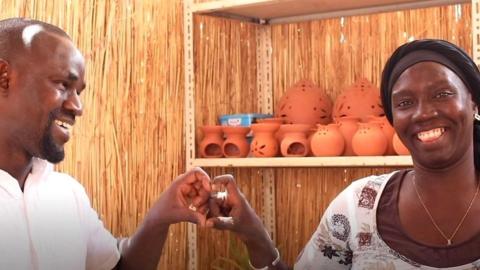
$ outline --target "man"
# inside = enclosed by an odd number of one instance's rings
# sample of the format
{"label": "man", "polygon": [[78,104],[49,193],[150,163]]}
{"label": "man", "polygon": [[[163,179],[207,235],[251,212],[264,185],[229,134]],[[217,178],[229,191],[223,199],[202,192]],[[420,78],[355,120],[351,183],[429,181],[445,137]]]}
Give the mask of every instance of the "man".
{"label": "man", "polygon": [[[209,176],[198,168],[178,177],[153,206],[134,235],[119,242],[105,229],[92,208],[83,188],[76,180],[64,174],[54,172],[52,163],[58,163],[64,159],[64,144],[70,139],[70,129],[75,123],[76,117],[82,115],[82,105],[79,96],[85,88],[83,57],[64,31],[52,25],[38,21],[14,18],[0,21],[0,214],[0,269],[33,269],[45,270],[58,269],[156,269],[170,224],[185,221],[205,225],[206,204],[210,193]],[[191,211],[192,205],[198,210]]]}

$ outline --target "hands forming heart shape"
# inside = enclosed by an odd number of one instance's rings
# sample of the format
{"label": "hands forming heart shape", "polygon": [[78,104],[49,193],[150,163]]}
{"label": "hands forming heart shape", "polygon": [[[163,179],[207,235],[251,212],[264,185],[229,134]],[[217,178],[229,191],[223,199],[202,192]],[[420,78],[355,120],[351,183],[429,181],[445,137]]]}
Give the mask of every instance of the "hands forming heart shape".
{"label": "hands forming heart shape", "polygon": [[233,176],[228,174],[215,177],[212,180],[207,173],[199,168],[195,168],[177,177],[167,189],[162,194],[159,199],[151,209],[151,213],[160,224],[168,225],[184,221],[194,223],[202,227],[206,227],[232,231],[238,234],[242,238],[249,238],[255,235],[258,230],[264,231],[265,230],[261,221],[255,212],[237,186]]}
{"label": "hands forming heart shape", "polygon": [[163,192],[158,200],[150,210],[147,217],[160,227],[167,227],[172,224],[184,221],[194,223],[202,227],[233,231],[245,243],[252,262],[258,265],[265,265],[272,262],[274,258],[279,258],[278,252],[275,248],[271,239],[262,222],[239,189],[236,184],[233,176],[229,174],[218,176],[213,179],[204,171],[199,168],[195,168],[176,178],[168,188]]}

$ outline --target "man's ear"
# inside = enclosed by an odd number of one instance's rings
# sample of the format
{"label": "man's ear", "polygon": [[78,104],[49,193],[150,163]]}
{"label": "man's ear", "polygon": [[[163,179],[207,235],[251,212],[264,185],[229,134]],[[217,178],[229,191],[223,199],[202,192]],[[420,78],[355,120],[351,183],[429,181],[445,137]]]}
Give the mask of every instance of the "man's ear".
{"label": "man's ear", "polygon": [[0,58],[0,93],[1,95],[5,95],[8,93],[10,78],[10,73],[9,66],[8,62]]}

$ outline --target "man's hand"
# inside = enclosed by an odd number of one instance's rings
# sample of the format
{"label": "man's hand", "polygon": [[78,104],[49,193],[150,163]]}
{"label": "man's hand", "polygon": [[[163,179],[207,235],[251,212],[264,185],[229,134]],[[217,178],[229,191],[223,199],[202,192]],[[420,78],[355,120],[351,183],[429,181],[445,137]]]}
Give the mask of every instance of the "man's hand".
{"label": "man's hand", "polygon": [[210,183],[210,178],[201,168],[195,168],[177,177],[167,189],[162,193],[157,201],[148,212],[143,222],[133,236],[127,241],[127,245],[123,246],[121,259],[115,269],[133,269],[152,270],[157,268],[158,262],[164,246],[167,236],[169,225],[183,221],[195,223],[205,227],[207,209],[211,190]]}
{"label": "man's hand", "polygon": [[194,223],[205,227],[206,215],[208,211],[208,202],[211,190],[210,183],[210,178],[201,168],[195,168],[177,177],[167,189],[162,193],[160,197],[150,210],[146,218],[153,219],[159,226],[173,224],[184,221]]}

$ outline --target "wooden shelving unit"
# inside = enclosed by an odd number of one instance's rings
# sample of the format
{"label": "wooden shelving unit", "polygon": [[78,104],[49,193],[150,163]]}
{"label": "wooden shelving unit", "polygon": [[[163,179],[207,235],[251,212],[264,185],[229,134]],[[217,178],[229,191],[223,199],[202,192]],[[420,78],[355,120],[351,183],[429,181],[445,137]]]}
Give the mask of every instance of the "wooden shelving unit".
{"label": "wooden shelving unit", "polygon": [[412,166],[412,161],[411,156],[355,156],[351,157],[343,156],[337,157],[286,157],[264,158],[230,158],[204,159],[196,159],[192,162],[194,166],[207,167],[261,167],[265,168],[286,167],[378,167],[393,166],[397,167],[406,166]]}
{"label": "wooden shelving unit", "polygon": [[[257,69],[258,107],[261,113],[273,113],[272,98],[272,75],[271,57],[272,53],[270,25],[275,24],[314,20],[410,9],[466,3],[472,2],[472,24],[474,61],[480,63],[480,0],[339,0],[224,0],[196,3],[192,0],[184,0],[184,22],[185,94],[185,129],[186,163],[187,169],[197,166],[206,167],[253,167],[264,168],[263,179],[265,206],[263,220],[270,231],[275,237],[275,190],[274,173],[271,168],[302,167],[392,167],[412,166],[411,156],[340,157],[273,158],[211,159],[205,159],[197,158],[196,150],[195,125],[195,88],[193,16],[198,15],[218,16],[246,21],[258,24],[257,31]],[[196,229],[195,225],[189,225],[188,230],[188,270],[197,270],[198,261],[196,253],[197,244]]]}
{"label": "wooden shelving unit", "polygon": [[237,19],[241,19],[262,24],[272,24],[313,20],[337,17],[367,14],[382,12],[395,11],[436,6],[466,3],[471,2],[467,0],[360,0],[325,1],[313,0],[222,0],[210,2],[198,3],[192,6],[192,11],[197,14],[227,17]]}

